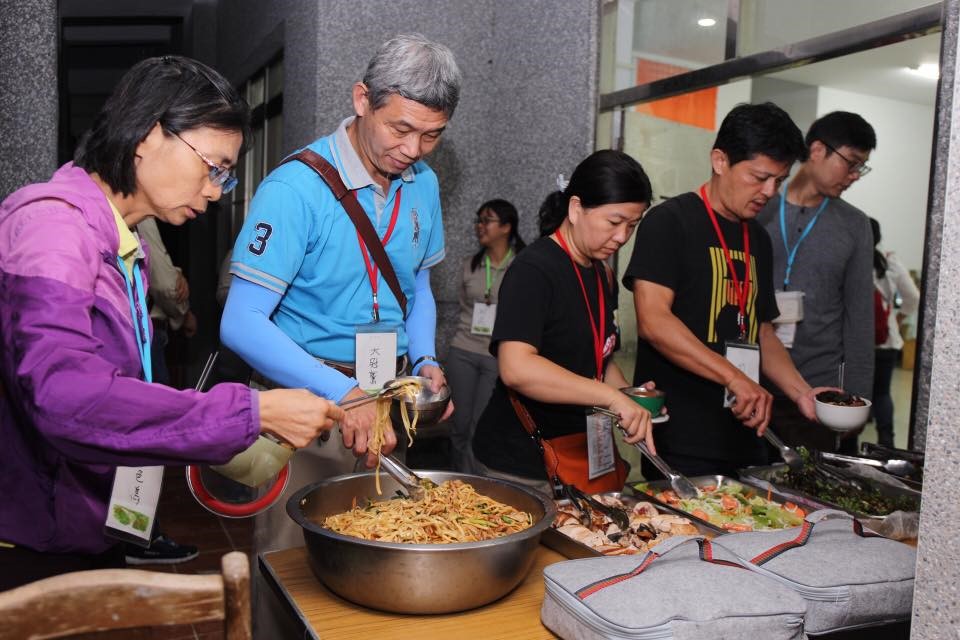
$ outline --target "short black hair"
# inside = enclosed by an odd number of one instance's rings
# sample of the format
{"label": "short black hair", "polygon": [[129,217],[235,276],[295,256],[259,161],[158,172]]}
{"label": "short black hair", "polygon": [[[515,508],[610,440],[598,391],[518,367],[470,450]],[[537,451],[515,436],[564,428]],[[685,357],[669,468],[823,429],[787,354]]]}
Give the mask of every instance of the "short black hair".
{"label": "short black hair", "polygon": [[247,103],[227,80],[215,70],[195,60],[179,56],[161,56],[143,60],[126,72],[96,117],[89,131],[85,133],[75,153],[74,164],[90,172],[96,172],[114,192],[130,195],[136,191],[134,156],[137,148],[157,123],[167,132],[178,134],[188,130],[204,127],[240,132],[246,142],[250,137],[250,115]]}
{"label": "short black hair", "polygon": [[549,194],[539,208],[539,227],[541,236],[547,236],[560,227],[568,212],[568,204],[572,196],[577,196],[585,209],[616,203],[640,203],[649,204],[652,198],[652,187],[649,179],[639,162],[624,152],[613,150],[599,150],[587,157],[576,167],[566,188]]}
{"label": "short black hair", "polygon": [[760,153],[778,162],[783,162],[791,164],[797,160],[806,160],[807,148],[804,144],[802,133],[787,113],[771,101],[760,104],[739,104],[726,115],[717,134],[713,147],[725,153],[731,166],[739,162],[751,159]]}
{"label": "short black hair", "polygon": [[834,111],[823,116],[815,121],[810,127],[806,135],[805,142],[808,148],[813,142],[818,140],[836,149],[846,146],[865,152],[869,152],[876,148],[876,135],[872,126],[858,114],[844,111]]}

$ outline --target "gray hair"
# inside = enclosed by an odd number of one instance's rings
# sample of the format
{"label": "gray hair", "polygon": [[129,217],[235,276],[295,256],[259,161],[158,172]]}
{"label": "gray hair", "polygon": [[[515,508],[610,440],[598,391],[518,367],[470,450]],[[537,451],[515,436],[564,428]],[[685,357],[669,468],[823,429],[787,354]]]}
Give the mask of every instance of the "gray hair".
{"label": "gray hair", "polygon": [[368,90],[368,98],[373,109],[383,106],[392,93],[440,111],[451,117],[459,101],[461,74],[451,50],[444,45],[430,41],[420,34],[398,35],[380,46],[369,63],[363,77],[363,82]]}

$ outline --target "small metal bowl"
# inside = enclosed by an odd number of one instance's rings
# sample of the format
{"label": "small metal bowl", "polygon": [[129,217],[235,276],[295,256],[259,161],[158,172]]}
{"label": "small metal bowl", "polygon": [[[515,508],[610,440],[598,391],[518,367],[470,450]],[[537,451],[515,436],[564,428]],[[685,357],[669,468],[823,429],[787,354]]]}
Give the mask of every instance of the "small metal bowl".
{"label": "small metal bowl", "polygon": [[[376,495],[373,472],[339,476],[301,488],[287,501],[287,514],[302,527],[312,570],[316,577],[334,593],[359,605],[392,612],[414,614],[448,613],[476,608],[502,597],[521,583],[533,565],[541,534],[553,523],[557,505],[547,496],[521,485],[496,479],[444,471],[417,471],[418,475],[438,483],[458,479],[470,484],[480,493],[533,515],[534,525],[526,530],[490,540],[447,544],[413,544],[373,541],[342,535],[319,525],[327,516],[348,511],[357,502]],[[381,477],[384,498],[402,487],[392,478]]]}
{"label": "small metal bowl", "polygon": [[418,426],[431,426],[437,424],[444,413],[449,403],[451,394],[449,386],[445,385],[436,394],[430,390],[431,378],[419,376],[403,376],[389,382],[385,385],[385,389],[394,384],[409,381],[415,381],[421,384],[421,389],[415,399],[411,400],[405,396],[395,397],[391,403],[390,413],[393,424],[398,428],[403,426],[400,406],[401,402],[407,406],[408,416],[412,419],[415,411],[419,412]]}
{"label": "small metal bowl", "polygon": [[624,387],[619,390],[630,397],[635,402],[649,411],[655,417],[659,416],[665,403],[665,392],[658,389],[647,389],[644,387]]}

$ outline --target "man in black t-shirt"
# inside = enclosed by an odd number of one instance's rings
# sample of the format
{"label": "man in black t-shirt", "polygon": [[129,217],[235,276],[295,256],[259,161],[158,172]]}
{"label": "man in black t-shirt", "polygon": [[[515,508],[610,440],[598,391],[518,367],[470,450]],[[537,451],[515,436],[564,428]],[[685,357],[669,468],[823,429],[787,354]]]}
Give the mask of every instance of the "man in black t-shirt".
{"label": "man in black t-shirt", "polygon": [[[772,103],[736,106],[724,119],[710,155],[712,175],[697,193],[686,193],[661,203],[643,218],[623,284],[634,293],[639,338],[634,384],[653,379],[666,394],[671,420],[654,431],[659,453],[670,465],[686,475],[735,474],[737,467],[766,463],[766,448],[757,437],[769,423],[772,395],[758,384],[760,372],[780,387],[813,420],[815,391],[801,378],[770,323],[778,315],[772,279],[772,248],[768,233],[753,219],[787,176],[794,161],[806,153],[801,133],[786,113]],[[644,477],[660,477],[644,462]]]}

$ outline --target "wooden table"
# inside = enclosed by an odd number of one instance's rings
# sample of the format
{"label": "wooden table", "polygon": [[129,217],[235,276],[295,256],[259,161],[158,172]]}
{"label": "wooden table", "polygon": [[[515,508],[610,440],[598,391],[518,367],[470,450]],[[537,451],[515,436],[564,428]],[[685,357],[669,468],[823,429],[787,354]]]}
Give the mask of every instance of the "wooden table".
{"label": "wooden table", "polygon": [[461,638],[476,638],[514,640],[536,640],[557,638],[540,623],[540,610],[544,594],[543,571],[545,566],[567,558],[541,545],[537,551],[534,566],[520,586],[502,599],[478,609],[452,614],[428,615],[406,615],[381,612],[353,604],[334,595],[317,580],[310,569],[305,547],[261,554],[259,558],[262,573],[288,605],[292,616],[299,621],[307,636],[324,640],[354,639],[358,637],[375,637],[381,640],[396,638],[415,638],[419,640]]}

